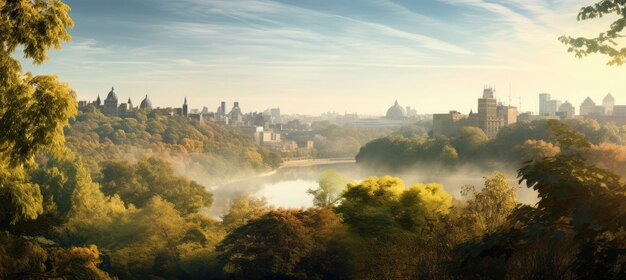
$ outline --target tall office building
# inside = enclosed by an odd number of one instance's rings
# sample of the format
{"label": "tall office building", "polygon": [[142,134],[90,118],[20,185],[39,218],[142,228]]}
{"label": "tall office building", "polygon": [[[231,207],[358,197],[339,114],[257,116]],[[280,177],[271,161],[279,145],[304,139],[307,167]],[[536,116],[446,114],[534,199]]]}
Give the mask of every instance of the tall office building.
{"label": "tall office building", "polygon": [[495,89],[490,87],[486,87],[483,92],[483,97],[478,99],[478,125],[485,133],[489,138],[493,138],[498,134],[499,128],[503,125],[502,120],[498,118],[497,109],[497,102],[494,97]]}
{"label": "tall office building", "polygon": [[544,114],[542,114],[542,116],[546,115],[553,116],[558,112],[561,105],[562,105],[561,101],[557,100],[548,100],[545,104],[544,110],[545,108]]}
{"label": "tall office building", "polygon": [[587,97],[580,106],[580,110],[579,111],[581,116],[586,116],[592,114],[593,114],[597,111],[597,107],[595,102],[589,97]]}
{"label": "tall office building", "polygon": [[565,101],[564,103],[559,106],[559,108],[558,112],[561,112],[563,116],[563,117],[567,118],[575,116],[575,108],[569,101]]}
{"label": "tall office building", "polygon": [[546,115],[548,112],[548,101],[552,100],[551,99],[551,95],[548,93],[540,93],[539,96],[539,115],[542,116]]}

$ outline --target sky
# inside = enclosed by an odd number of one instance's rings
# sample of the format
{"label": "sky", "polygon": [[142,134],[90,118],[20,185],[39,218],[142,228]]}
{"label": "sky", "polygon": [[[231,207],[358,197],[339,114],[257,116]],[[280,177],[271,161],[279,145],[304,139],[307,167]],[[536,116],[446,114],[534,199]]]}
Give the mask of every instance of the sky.
{"label": "sky", "polygon": [[114,0],[100,1],[66,0],[76,25],[70,32],[73,39],[59,50],[49,52],[50,60],[38,67],[24,60],[24,70],[40,74],[56,74],[78,92],[78,100],[94,100],[99,94],[103,99],[114,85],[120,101],[130,99],[137,105],[147,93],[155,107],[180,106],[186,95],[191,108],[209,107],[213,112],[222,100],[230,106],[237,100],[245,113],[279,107],[283,113],[318,114],[329,111],[381,115],[397,100],[401,105],[415,107],[419,114],[441,113],[456,110],[466,113],[475,108],[485,85],[495,86],[497,96],[503,103],[521,107],[521,111],[538,111],[538,92],[549,92],[554,99],[567,100],[578,106],[588,95],[598,103],[609,92],[614,95],[618,104],[626,104],[625,67],[606,66],[608,58],[597,55],[577,60],[557,38],[562,35],[593,36],[607,28],[613,18],[608,17],[598,21],[576,22],[576,14],[581,6],[595,2],[591,0],[176,0]]}

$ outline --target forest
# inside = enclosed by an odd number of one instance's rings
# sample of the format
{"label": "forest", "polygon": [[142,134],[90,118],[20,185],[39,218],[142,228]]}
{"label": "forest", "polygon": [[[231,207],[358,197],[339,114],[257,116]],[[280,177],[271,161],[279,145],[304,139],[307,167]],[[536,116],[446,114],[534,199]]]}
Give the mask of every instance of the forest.
{"label": "forest", "polygon": [[[67,29],[73,26],[68,6],[58,0],[42,1],[0,0],[0,279],[624,279],[626,275],[626,184],[624,168],[625,128],[585,121],[557,121],[523,122],[503,129],[495,140],[488,140],[481,131],[464,127],[457,138],[425,139],[421,128],[403,128],[399,133],[367,143],[356,157],[360,164],[381,164],[393,169],[411,168],[418,164],[456,165],[480,162],[486,164],[509,162],[518,169],[517,181],[537,192],[538,202],[534,205],[519,204],[515,187],[504,174],[495,170],[484,178],[482,186],[464,186],[461,197],[451,196],[440,183],[406,182],[391,176],[371,177],[351,182],[332,170],[320,176],[317,187],[309,190],[314,206],[306,209],[286,209],[267,206],[264,200],[243,195],[233,198],[219,220],[202,212],[215,201],[204,185],[185,176],[181,168],[206,168],[209,175],[232,174],[228,166],[241,165],[243,172],[261,171],[279,167],[280,158],[246,139],[240,132],[215,124],[153,114],[139,114],[130,118],[107,118],[95,111],[77,111],[76,92],[54,75],[36,75],[22,71],[21,62],[12,56],[18,51],[38,65],[47,60],[47,50],[71,39]],[[625,7],[621,1],[603,1],[597,12]],[[574,50],[594,42],[575,43]],[[622,53],[613,55],[619,64]]]}
{"label": "forest", "polygon": [[[449,137],[441,136],[434,138],[419,136],[407,136],[395,134],[374,140],[364,145],[356,156],[357,163],[366,167],[393,171],[406,170],[417,167],[426,169],[444,167],[445,172],[470,166],[487,170],[495,168],[516,170],[524,163],[530,160],[540,160],[545,157],[552,157],[559,153],[558,137],[551,132],[551,128],[560,121],[548,120],[539,120],[530,122],[519,122],[505,127],[500,131],[495,139],[489,139],[481,129],[476,127],[460,127],[456,137]],[[612,123],[601,125],[593,119],[568,119],[561,122],[582,135],[589,140],[591,146],[583,155],[587,162],[612,171],[621,176],[626,176],[626,127],[619,127]]]}
{"label": "forest", "polygon": [[157,111],[136,111],[124,118],[106,116],[92,106],[86,106],[70,122],[65,130],[66,146],[81,157],[86,167],[91,171],[93,176],[98,177],[98,172],[101,168],[101,163],[109,161],[124,161],[135,162],[142,158],[155,156],[172,163],[177,173],[198,180],[209,176],[213,185],[227,180],[277,168],[281,161],[280,156],[256,145],[253,140],[235,127],[229,127],[206,121],[199,121],[179,116],[160,116]]}

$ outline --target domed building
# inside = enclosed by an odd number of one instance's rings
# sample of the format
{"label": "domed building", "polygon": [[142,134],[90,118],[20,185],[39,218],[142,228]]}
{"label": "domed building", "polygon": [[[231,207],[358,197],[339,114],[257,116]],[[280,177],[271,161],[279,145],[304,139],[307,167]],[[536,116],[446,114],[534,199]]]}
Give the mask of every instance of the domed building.
{"label": "domed building", "polygon": [[150,100],[149,101],[147,94],[140,104],[140,109],[143,110],[152,110],[152,104]]}
{"label": "domed building", "polygon": [[398,101],[396,100],[393,106],[392,106],[387,110],[386,115],[386,119],[395,120],[401,120],[406,118],[406,112],[404,108],[398,104]]}
{"label": "domed building", "polygon": [[111,90],[108,94],[105,100],[104,101],[103,113],[106,115],[111,116],[116,116],[118,113],[118,99],[114,89],[114,87],[113,86]]}

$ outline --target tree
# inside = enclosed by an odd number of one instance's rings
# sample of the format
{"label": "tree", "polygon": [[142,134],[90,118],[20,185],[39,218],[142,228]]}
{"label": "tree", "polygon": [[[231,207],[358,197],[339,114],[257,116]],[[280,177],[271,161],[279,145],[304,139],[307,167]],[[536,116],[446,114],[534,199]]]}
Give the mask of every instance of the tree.
{"label": "tree", "polygon": [[306,210],[286,210],[280,209],[270,211],[231,232],[216,248],[219,253],[218,262],[230,279],[345,279],[347,271],[345,267],[346,259],[337,257],[338,251],[329,250],[327,245],[331,242],[340,225],[338,217],[329,209],[313,209]]}
{"label": "tree", "polygon": [[347,180],[337,172],[330,170],[332,171],[327,171],[321,175],[318,180],[319,187],[316,189],[308,189],[307,193],[313,195],[313,204],[318,207],[327,207],[334,206],[341,198],[341,192],[347,183]]}
{"label": "tree", "polygon": [[473,225],[478,229],[480,234],[484,234],[493,233],[507,223],[507,218],[518,205],[516,197],[516,191],[515,187],[509,185],[505,174],[495,171],[491,177],[484,177],[484,187],[478,192],[474,186],[464,186],[461,192],[463,195],[469,198],[467,205],[464,209],[467,218],[471,220]]}
{"label": "tree", "polygon": [[126,202],[131,203],[138,207],[144,207],[152,197],[158,196],[174,204],[177,210],[184,214],[194,213],[203,207],[210,207],[213,201],[212,194],[206,191],[204,187],[184,177],[177,176],[169,163],[156,157],[141,159],[137,164],[133,165],[123,162],[111,162],[105,163],[102,169],[102,191],[107,195],[119,195]]}
{"label": "tree", "polygon": [[465,126],[459,129],[459,136],[453,140],[454,146],[458,151],[459,154],[463,156],[470,156],[479,152],[479,149],[483,147],[489,140],[487,136],[483,131],[483,130],[477,127]]}
{"label": "tree", "polygon": [[228,206],[228,211],[222,217],[222,224],[226,229],[232,230],[247,223],[250,220],[258,217],[267,211],[266,205],[267,204],[264,198],[256,198],[243,195],[237,195],[230,200]]}
{"label": "tree", "polygon": [[45,149],[59,150],[64,142],[63,129],[69,118],[76,113],[76,103],[73,93],[67,84],[58,82],[56,76],[35,76],[29,73],[22,73],[21,64],[11,56],[19,46],[23,49],[24,57],[33,59],[34,63],[40,64],[47,59],[46,52],[52,46],[59,48],[62,41],[69,41],[70,37],[67,28],[72,27],[73,23],[68,14],[69,7],[59,1],[29,1],[1,0],[0,5],[0,121],[0,197],[1,210],[0,221],[3,225],[26,219],[33,219],[43,212],[42,199],[39,187],[26,181],[25,172],[21,165],[31,163],[33,156],[38,152]]}
{"label": "tree", "polygon": [[558,39],[569,47],[567,52],[573,52],[577,58],[581,58],[590,54],[598,53],[609,56],[612,59],[606,64],[611,65],[622,65],[626,60],[626,48],[620,48],[616,41],[624,36],[622,33],[626,25],[626,3],[622,0],[602,0],[592,5],[582,7],[579,12],[577,18],[578,21],[601,18],[607,15],[615,14],[618,18],[610,26],[608,30],[599,34],[594,38],[562,36]]}
{"label": "tree", "polygon": [[[626,208],[623,202],[626,198],[626,187],[621,181],[620,177],[610,172],[588,164],[583,155],[592,147],[589,139],[560,122],[549,122],[549,128],[556,138],[560,153],[555,156],[536,161],[528,162],[519,171],[519,180],[538,193],[539,201],[534,207],[528,206],[517,207],[510,216],[510,226],[484,236],[477,242],[472,241],[460,247],[463,258],[461,262],[463,275],[475,273],[480,278],[507,278],[504,269],[508,267],[518,267],[526,276],[516,275],[525,278],[547,277],[552,278],[564,278],[567,273],[573,278],[623,279],[626,274]],[[534,261],[531,267],[519,268],[529,259]]]}
{"label": "tree", "polygon": [[359,183],[349,183],[343,194],[343,199],[335,210],[342,215],[343,221],[356,233],[363,236],[376,236],[388,234],[398,230],[422,235],[431,232],[441,215],[447,214],[452,202],[452,196],[446,193],[440,184],[415,184],[410,189],[405,189],[403,181],[398,178],[386,176],[381,178],[371,177]]}
{"label": "tree", "polygon": [[60,48],[61,41],[70,41],[70,35],[66,30],[74,25],[68,14],[69,8],[59,0],[43,1],[30,1],[2,0],[0,4],[0,70],[0,129],[0,150],[13,166],[28,162],[35,153],[45,148],[61,148],[63,143],[63,127],[77,111],[75,97],[67,84],[57,82],[56,76],[34,76],[29,73],[22,74],[20,63],[10,55],[19,47],[23,47],[24,58],[32,58],[35,64],[41,64],[47,59],[46,50],[51,47]]}
{"label": "tree", "polygon": [[17,237],[10,235],[5,232],[0,232],[0,278],[5,279],[82,279],[105,280],[111,279],[108,274],[98,269],[97,266],[103,261],[100,252],[96,246],[90,246],[86,248],[81,248],[73,247],[68,249],[60,247],[49,240],[23,237]]}

